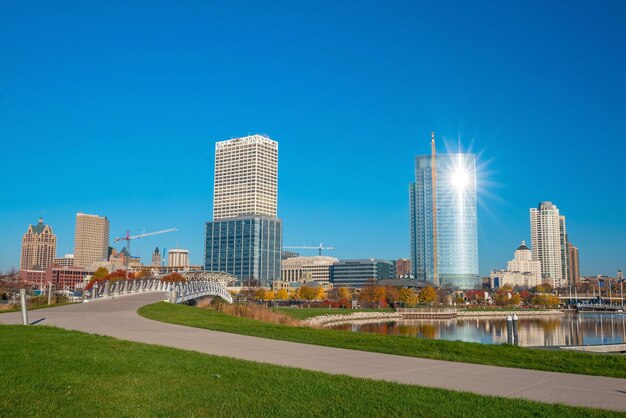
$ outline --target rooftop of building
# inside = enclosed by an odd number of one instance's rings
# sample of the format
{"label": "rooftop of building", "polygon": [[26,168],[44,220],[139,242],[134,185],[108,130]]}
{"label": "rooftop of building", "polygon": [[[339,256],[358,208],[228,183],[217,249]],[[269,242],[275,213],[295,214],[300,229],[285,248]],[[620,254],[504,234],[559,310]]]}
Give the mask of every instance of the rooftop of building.
{"label": "rooftop of building", "polygon": [[522,250],[524,250],[531,251],[529,247],[526,246],[525,241],[521,241],[521,245],[517,248],[517,251]]}
{"label": "rooftop of building", "polygon": [[39,218],[38,224],[34,225],[31,225],[31,230],[32,228],[33,233],[40,234],[43,232],[46,226],[43,221],[43,218]]}
{"label": "rooftop of building", "polygon": [[369,259],[347,259],[339,260],[338,263],[346,263],[344,264],[353,263],[364,263],[381,262],[389,264],[392,264],[392,262],[388,260],[371,258],[367,258]]}
{"label": "rooftop of building", "polygon": [[300,256],[290,257],[282,260],[282,262],[287,264],[291,263],[316,262],[327,262],[334,263],[340,261],[337,258],[329,256],[322,256],[317,255],[313,256]]}
{"label": "rooftop of building", "polygon": [[241,144],[254,143],[258,144],[262,143],[269,144],[277,148],[278,146],[278,142],[268,137],[270,136],[259,134],[255,134],[248,136],[230,139],[216,142],[216,150],[227,146],[233,144]]}
{"label": "rooftop of building", "polygon": [[377,282],[376,284],[382,286],[402,287],[413,288],[421,288],[432,287],[436,288],[439,287],[430,282],[426,281],[411,279],[384,279]]}

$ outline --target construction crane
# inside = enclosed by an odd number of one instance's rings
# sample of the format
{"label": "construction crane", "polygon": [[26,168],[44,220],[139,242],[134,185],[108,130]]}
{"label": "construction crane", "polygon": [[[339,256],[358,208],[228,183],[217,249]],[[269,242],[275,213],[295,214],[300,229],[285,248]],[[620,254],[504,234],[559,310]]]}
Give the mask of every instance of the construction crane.
{"label": "construction crane", "polygon": [[127,268],[129,259],[131,256],[130,248],[131,240],[145,237],[150,236],[166,233],[177,231],[177,228],[171,228],[169,229],[149,233],[145,233],[138,235],[130,236],[130,233],[127,229],[125,237],[116,237],[114,241],[116,243],[122,240],[127,241],[126,248],[129,256],[125,260],[125,265]]}
{"label": "construction crane", "polygon": [[330,247],[330,246],[325,247],[321,242],[318,247],[312,246],[304,246],[306,245],[300,246],[283,246],[283,248],[288,249],[317,249],[319,252],[320,257],[322,254],[322,250],[327,250],[334,251],[335,249],[334,247]]}

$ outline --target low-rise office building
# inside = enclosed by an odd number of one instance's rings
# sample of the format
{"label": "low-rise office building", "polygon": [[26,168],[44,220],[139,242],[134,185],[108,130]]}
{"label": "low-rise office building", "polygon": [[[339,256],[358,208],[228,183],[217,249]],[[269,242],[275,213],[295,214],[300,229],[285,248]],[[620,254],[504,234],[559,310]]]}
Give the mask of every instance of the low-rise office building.
{"label": "low-rise office building", "polygon": [[71,291],[82,288],[85,280],[85,277],[94,273],[95,269],[88,269],[77,267],[67,267],[55,264],[50,264],[46,270],[23,270],[19,272],[19,277],[27,284],[36,288],[43,289],[47,287],[48,283],[52,283],[54,290],[69,290]]}
{"label": "low-rise office building", "polygon": [[302,257],[298,256],[288,258],[282,260],[281,269],[281,280],[287,282],[315,282],[320,283],[323,287],[328,288],[330,284],[331,268],[339,260],[333,257],[325,256]]}
{"label": "low-rise office building", "polygon": [[395,277],[395,273],[393,264],[387,260],[375,259],[364,259],[342,260],[334,263],[331,269],[331,279],[334,287],[345,287],[359,289],[365,286],[369,283],[385,279],[390,279]]}

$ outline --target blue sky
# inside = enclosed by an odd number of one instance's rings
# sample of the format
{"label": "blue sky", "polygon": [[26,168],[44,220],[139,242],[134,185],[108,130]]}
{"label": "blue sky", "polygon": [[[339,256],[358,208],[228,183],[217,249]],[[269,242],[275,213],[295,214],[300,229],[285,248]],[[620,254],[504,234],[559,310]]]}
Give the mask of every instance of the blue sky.
{"label": "blue sky", "polygon": [[414,155],[428,153],[431,129],[452,148],[474,149],[485,168],[479,213],[479,254],[481,274],[504,266],[521,239],[529,241],[529,208],[551,199],[566,217],[570,240],[579,247],[582,274],[612,274],[626,267],[626,237],[624,166],[626,115],[626,3],[622,2],[415,2],[144,2],[22,2],[0,3],[0,168],[0,271],[19,265],[20,237],[42,213],[57,235],[59,254],[73,252],[74,219],[76,211],[106,215],[111,221],[111,236],[176,227],[180,231],[135,242],[133,250],[147,262],[154,246],[189,248],[193,264],[202,262],[204,222],[211,219],[214,142],[259,132],[279,141],[279,215],[284,221],[284,245],[334,245],[337,258],[408,257],[408,185],[412,180]]}

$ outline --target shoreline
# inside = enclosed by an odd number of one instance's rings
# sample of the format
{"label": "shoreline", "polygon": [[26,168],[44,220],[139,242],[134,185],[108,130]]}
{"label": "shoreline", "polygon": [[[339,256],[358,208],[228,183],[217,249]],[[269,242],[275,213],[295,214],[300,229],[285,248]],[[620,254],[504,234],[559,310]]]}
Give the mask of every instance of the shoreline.
{"label": "shoreline", "polygon": [[[438,318],[407,318],[407,316],[397,312],[355,312],[350,314],[322,315],[307,319],[301,322],[301,326],[320,327],[326,327],[332,325],[340,325],[353,323],[357,324],[407,320],[415,321],[426,320],[438,320]],[[487,311],[483,312],[463,311],[457,311],[454,317],[439,318],[443,320],[463,319],[500,318],[506,319],[507,316],[517,315],[518,318],[539,317],[553,317],[562,316],[567,313],[559,310],[525,311],[508,311]]]}

